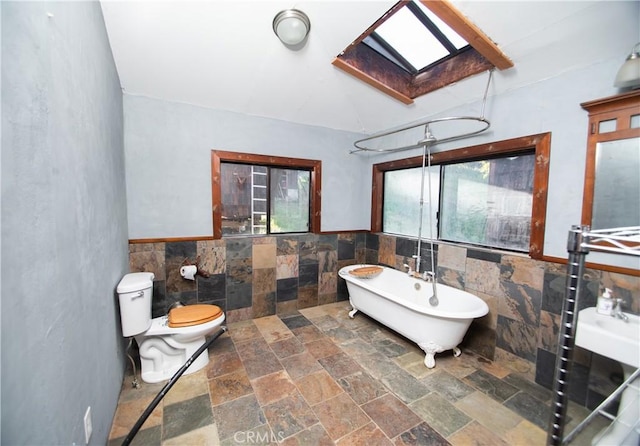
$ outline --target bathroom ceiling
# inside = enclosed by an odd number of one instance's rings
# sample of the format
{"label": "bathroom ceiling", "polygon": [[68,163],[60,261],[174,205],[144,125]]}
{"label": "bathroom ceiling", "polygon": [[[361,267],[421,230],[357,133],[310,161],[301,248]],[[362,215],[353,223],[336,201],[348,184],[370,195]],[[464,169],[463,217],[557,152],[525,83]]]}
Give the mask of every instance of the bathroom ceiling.
{"label": "bathroom ceiling", "polygon": [[[331,62],[341,51],[393,5],[396,1],[324,0],[289,2],[262,0],[158,1],[138,1],[102,0],[102,7],[109,38],[122,87],[125,93],[305,124],[369,134],[442,113],[469,103],[468,115],[480,114],[478,103],[483,96],[488,74],[482,73],[416,99],[412,105],[405,105],[334,67]],[[452,0],[452,4],[494,41],[515,64],[513,68],[495,72],[489,91],[490,96],[517,89],[564,73],[617,57],[623,62],[625,54],[616,39],[608,38],[602,28],[615,29],[615,24],[606,24],[610,1],[462,1]],[[293,7],[304,11],[311,20],[310,34],[305,46],[296,52],[286,48],[273,33],[272,22],[278,11]],[[635,42],[628,42],[629,51]]]}

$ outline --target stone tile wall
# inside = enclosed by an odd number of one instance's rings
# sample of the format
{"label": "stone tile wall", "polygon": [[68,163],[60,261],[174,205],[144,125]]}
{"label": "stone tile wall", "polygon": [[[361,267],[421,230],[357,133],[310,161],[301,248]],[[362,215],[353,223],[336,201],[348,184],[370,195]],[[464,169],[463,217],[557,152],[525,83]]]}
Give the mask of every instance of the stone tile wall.
{"label": "stone tile wall", "polygon": [[[300,309],[348,299],[345,281],[338,278],[337,271],[343,266],[358,263],[384,264],[404,271],[405,263],[415,269],[416,241],[382,234],[346,232],[341,234],[318,235],[313,234],[224,239],[220,240],[130,244],[130,271],[150,271],[155,273],[153,317],[165,314],[174,302],[215,304],[223,308],[230,322],[270,315],[291,313]],[[421,270],[430,269],[433,260],[439,282],[468,291],[482,298],[489,306],[489,315],[474,321],[462,345],[490,360],[507,360],[517,370],[541,385],[552,388],[559,328],[565,291],[566,265],[537,261],[521,255],[502,253],[445,244],[421,243]],[[621,373],[616,363],[576,347],[572,372],[571,399],[592,409],[616,387],[610,378]],[[587,269],[578,308],[594,306],[601,288],[606,286],[629,303],[628,311],[640,314],[640,278],[596,270]],[[178,272],[185,258],[193,262],[197,258],[208,277],[197,276],[197,281],[184,280]]]}
{"label": "stone tile wall", "polygon": [[[154,273],[153,318],[165,314],[174,302],[216,304],[222,308],[230,322],[262,317],[267,315],[291,313],[298,309],[344,300],[348,297],[344,283],[339,285],[337,272],[342,266],[364,262],[365,250],[365,233],[347,233],[324,235],[296,235],[257,237],[240,237],[215,240],[130,244],[130,272],[147,271]],[[195,264],[196,258],[207,277],[197,274],[195,282],[181,278],[179,271],[184,262]]]}

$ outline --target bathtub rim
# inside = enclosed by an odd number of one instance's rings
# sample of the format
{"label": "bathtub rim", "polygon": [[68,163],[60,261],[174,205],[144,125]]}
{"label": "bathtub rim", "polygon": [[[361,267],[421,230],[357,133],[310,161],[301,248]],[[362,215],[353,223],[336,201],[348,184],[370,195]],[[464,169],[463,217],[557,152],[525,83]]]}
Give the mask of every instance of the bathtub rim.
{"label": "bathtub rim", "polygon": [[[470,296],[468,298],[478,302],[478,308],[470,311],[460,312],[443,311],[427,305],[423,306],[417,305],[410,301],[402,299],[394,295],[376,289],[369,283],[374,279],[367,279],[355,277],[349,274],[350,270],[361,267],[374,266],[378,266],[383,268],[383,272],[379,277],[387,270],[393,271],[404,275],[405,273],[385,265],[363,264],[355,264],[342,267],[338,272],[338,276],[351,283],[377,295],[413,311],[426,315],[450,320],[473,319],[484,317],[489,313],[489,308],[486,302],[478,296],[468,291],[459,289],[445,284],[437,283],[438,290],[442,288],[451,289]],[[424,282],[425,286],[431,283]],[[416,278],[415,281],[422,281]]]}

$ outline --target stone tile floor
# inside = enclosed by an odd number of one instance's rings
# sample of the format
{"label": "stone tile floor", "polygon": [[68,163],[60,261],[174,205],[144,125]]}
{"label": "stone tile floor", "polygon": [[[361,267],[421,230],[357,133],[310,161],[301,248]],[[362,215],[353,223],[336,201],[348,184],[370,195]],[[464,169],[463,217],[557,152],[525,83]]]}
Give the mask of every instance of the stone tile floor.
{"label": "stone tile floor", "polygon": [[[181,377],[151,414],[134,439],[131,445],[211,445],[260,444],[309,445],[540,445],[546,444],[546,431],[551,405],[551,392],[513,372],[507,364],[492,362],[466,351],[458,359],[449,352],[436,355],[436,367],[428,370],[423,364],[424,355],[417,346],[361,313],[350,319],[348,301],[305,309],[291,316],[274,316],[228,324],[229,331],[216,340],[209,349],[210,362],[203,370]],[[131,370],[124,381],[108,444],[118,446],[165,383],[151,384],[141,383],[141,388],[133,389]],[[571,444],[586,445],[605,424],[598,420],[587,427]],[[571,422],[565,433],[588,414],[587,410],[571,404],[568,411]]]}

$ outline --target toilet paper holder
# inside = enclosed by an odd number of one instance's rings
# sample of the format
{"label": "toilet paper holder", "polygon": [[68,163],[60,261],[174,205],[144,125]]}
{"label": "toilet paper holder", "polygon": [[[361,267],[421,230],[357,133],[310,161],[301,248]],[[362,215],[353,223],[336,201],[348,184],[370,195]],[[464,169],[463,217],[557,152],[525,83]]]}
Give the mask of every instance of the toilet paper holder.
{"label": "toilet paper holder", "polygon": [[209,277],[210,274],[205,270],[202,267],[200,260],[200,255],[193,262],[190,258],[185,258],[182,263],[180,269],[180,274],[183,279],[188,280],[195,280],[195,276],[199,275],[205,278]]}
{"label": "toilet paper holder", "polygon": [[194,265],[188,265],[184,266],[180,266],[180,274],[183,278],[184,279],[191,280],[195,280],[195,277],[197,273],[197,267]]}

